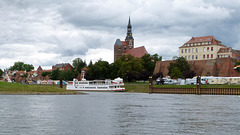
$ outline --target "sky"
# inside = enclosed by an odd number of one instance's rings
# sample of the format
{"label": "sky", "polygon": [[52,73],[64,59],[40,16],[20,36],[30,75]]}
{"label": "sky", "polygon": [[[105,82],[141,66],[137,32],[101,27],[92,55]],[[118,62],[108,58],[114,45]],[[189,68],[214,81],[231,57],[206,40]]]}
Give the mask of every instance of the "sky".
{"label": "sky", "polygon": [[84,60],[88,63],[91,59],[94,62],[101,59],[112,64],[114,54],[113,49],[116,39],[125,40],[129,16],[131,17],[131,21],[135,47],[145,46],[146,50],[151,54],[157,54],[163,57],[163,60],[170,60],[174,56],[178,56],[178,48],[193,37],[208,36],[212,35],[218,40],[222,41],[223,44],[234,49],[240,49],[240,0],[216,0],[212,1],[206,0],[100,0],[6,0],[0,0],[0,69],[4,69],[14,65],[14,62],[20,61],[25,63],[34,65],[35,69],[40,65],[45,69],[51,69],[52,65],[60,63],[71,63],[76,58],[80,58]]}

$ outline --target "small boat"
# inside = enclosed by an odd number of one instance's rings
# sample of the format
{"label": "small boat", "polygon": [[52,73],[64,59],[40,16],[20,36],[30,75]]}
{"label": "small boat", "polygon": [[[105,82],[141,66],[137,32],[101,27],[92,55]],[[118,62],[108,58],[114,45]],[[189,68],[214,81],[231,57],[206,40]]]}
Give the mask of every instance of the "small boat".
{"label": "small boat", "polygon": [[123,80],[124,79],[118,78],[117,78],[113,80],[108,80],[110,79],[104,80],[99,80],[87,81],[83,76],[83,79],[80,81],[76,80],[78,79],[73,79],[73,81],[68,82],[67,86],[66,87],[67,90],[71,90],[88,91],[117,91],[122,92],[120,91],[125,91]]}

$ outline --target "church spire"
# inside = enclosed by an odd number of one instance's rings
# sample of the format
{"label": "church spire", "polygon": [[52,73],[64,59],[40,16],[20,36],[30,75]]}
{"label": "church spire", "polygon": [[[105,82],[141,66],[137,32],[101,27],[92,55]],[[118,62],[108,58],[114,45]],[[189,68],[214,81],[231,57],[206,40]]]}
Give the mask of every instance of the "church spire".
{"label": "church spire", "polygon": [[133,39],[132,34],[132,27],[130,19],[130,15],[129,18],[127,29],[127,33],[126,40],[129,39]]}
{"label": "church spire", "polygon": [[129,19],[127,27],[127,34],[125,40],[127,42],[128,46],[130,49],[133,48],[134,48],[134,40],[132,34],[132,27],[130,17],[129,15]]}

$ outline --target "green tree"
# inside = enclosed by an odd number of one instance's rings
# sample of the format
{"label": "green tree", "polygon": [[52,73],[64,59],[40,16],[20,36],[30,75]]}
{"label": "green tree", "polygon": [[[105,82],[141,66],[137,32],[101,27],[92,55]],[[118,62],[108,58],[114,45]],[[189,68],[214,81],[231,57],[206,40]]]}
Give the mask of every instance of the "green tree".
{"label": "green tree", "polygon": [[[169,72],[168,75],[172,76],[170,77],[175,76],[173,77],[177,76],[173,74],[176,74],[171,72],[173,71],[177,71],[178,68],[179,71],[180,71],[183,79],[184,78],[188,77],[183,75],[189,75],[186,73],[190,72],[191,65],[189,64],[188,63],[186,59],[182,57],[180,57],[175,60],[173,61],[175,62],[170,63],[170,67],[169,65],[168,67]],[[177,68],[177,69],[174,69],[176,66]],[[186,74],[183,74],[184,73]]]}
{"label": "green tree", "polygon": [[110,78],[110,66],[108,62],[107,61],[99,60],[97,62],[90,67],[89,68],[86,74],[86,79],[90,80],[95,79],[105,79]]}
{"label": "green tree", "polygon": [[0,70],[0,78],[1,78],[3,74],[3,70],[1,68]]}
{"label": "green tree", "polygon": [[29,64],[25,64],[22,62],[15,62],[14,65],[9,68],[9,70],[14,71],[14,70],[23,71],[27,71],[28,72],[34,69],[33,65]]}
{"label": "green tree", "polygon": [[150,74],[148,75],[152,75],[155,67],[155,61],[153,60],[153,56],[152,58],[150,54],[145,54],[145,55],[141,57],[142,65],[144,70]]}
{"label": "green tree", "polygon": [[122,64],[120,70],[119,69],[119,74],[121,74],[125,80],[130,80],[128,79],[129,75],[128,72],[133,73],[133,72],[137,75],[135,76],[139,76],[140,72],[143,71],[143,68],[141,60],[138,58],[133,58],[130,60],[128,60]]}
{"label": "green tree", "polygon": [[182,72],[176,67],[174,67],[171,71],[171,78],[175,79],[183,77],[182,76]]}
{"label": "green tree", "polygon": [[[240,65],[240,62],[237,62],[233,65],[236,66]],[[239,72],[240,72],[240,68],[238,67],[235,69]]]}
{"label": "green tree", "polygon": [[81,73],[81,69],[87,66],[86,62],[84,61],[80,58],[75,58],[73,61],[73,68],[79,73]]}
{"label": "green tree", "polygon": [[59,80],[61,77],[61,72],[57,67],[57,69],[52,71],[51,78],[53,80]]}
{"label": "green tree", "polygon": [[48,71],[50,72],[43,72],[42,75],[44,77],[49,76],[51,79],[51,76],[52,72]]}
{"label": "green tree", "polygon": [[72,79],[76,77],[76,76],[74,72],[74,71],[67,70],[69,71],[64,71],[60,72],[61,76],[63,80],[69,81],[74,80]]}

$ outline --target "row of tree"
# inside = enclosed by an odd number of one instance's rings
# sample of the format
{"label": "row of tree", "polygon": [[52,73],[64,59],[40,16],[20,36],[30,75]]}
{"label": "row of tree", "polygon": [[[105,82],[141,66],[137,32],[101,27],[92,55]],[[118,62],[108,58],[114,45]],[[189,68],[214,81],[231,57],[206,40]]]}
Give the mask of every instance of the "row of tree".
{"label": "row of tree", "polygon": [[87,66],[86,62],[79,58],[74,59],[72,64],[74,69],[71,71],[63,71],[55,70],[51,72],[43,72],[42,75],[43,76],[49,75],[52,80],[63,78],[61,79],[68,80],[72,80],[72,79],[77,77],[81,72],[81,68],[87,67],[88,69],[87,73],[85,74],[85,78],[88,80],[101,79],[113,79],[118,77],[125,78],[123,79],[127,81],[142,80],[146,80],[148,79],[151,74],[152,76],[155,67],[156,61],[161,61],[162,57],[156,54],[152,55],[148,54],[140,58],[134,58],[133,56],[129,55],[124,55],[122,56],[117,60],[113,63],[109,64],[107,61],[99,60],[93,64],[91,60]]}
{"label": "row of tree", "polygon": [[[99,60],[93,64],[91,60],[87,66],[86,62],[79,58],[74,59],[72,64],[74,69],[71,71],[61,71],[58,69],[51,72],[43,72],[42,75],[44,77],[49,76],[51,79],[56,80],[62,79],[67,80],[71,80],[77,77],[81,72],[81,68],[87,67],[88,69],[87,73],[85,74],[85,78],[89,80],[100,79],[113,79],[119,77],[123,78],[124,80],[129,82],[137,80],[148,80],[149,76],[153,76],[154,80],[158,77],[163,77],[163,73],[158,73],[154,75],[153,74],[156,62],[162,60],[162,57],[155,54],[153,55],[147,54],[140,58],[135,58],[130,55],[123,55],[113,63],[109,64],[107,61]],[[181,57],[174,57],[174,61],[168,67],[169,73],[167,74],[173,78],[191,78],[196,75],[194,71],[190,70],[191,66],[190,66],[185,58]],[[27,64],[22,63],[24,62],[15,62],[15,64],[9,68],[11,70],[16,70],[20,71],[24,70],[28,72],[34,69],[33,65]],[[3,73],[0,69],[0,75]]]}

